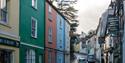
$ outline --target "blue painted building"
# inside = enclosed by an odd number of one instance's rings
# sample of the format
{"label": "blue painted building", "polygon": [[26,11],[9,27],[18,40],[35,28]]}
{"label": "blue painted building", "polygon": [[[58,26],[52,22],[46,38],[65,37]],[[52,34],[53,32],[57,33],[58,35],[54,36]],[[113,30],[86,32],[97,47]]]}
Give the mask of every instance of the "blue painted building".
{"label": "blue painted building", "polygon": [[57,22],[56,20],[57,24],[57,27],[56,25],[57,29],[57,43],[56,44],[57,48],[56,46],[57,51],[57,55],[56,53],[57,59],[56,58],[57,62],[58,63],[64,63],[64,55],[65,43],[65,39],[64,41],[65,37],[64,39],[65,33],[65,26],[64,28],[65,24],[64,26],[65,20],[61,14],[59,13],[57,13]]}
{"label": "blue painted building", "polygon": [[64,37],[65,43],[64,41],[65,45],[64,43],[65,47],[65,57],[64,61],[65,59],[65,63],[70,63],[70,35],[69,37],[70,29],[70,24],[68,20],[65,20],[65,25],[64,23],[65,27],[64,26],[65,30],[65,37],[64,35],[65,39]]}

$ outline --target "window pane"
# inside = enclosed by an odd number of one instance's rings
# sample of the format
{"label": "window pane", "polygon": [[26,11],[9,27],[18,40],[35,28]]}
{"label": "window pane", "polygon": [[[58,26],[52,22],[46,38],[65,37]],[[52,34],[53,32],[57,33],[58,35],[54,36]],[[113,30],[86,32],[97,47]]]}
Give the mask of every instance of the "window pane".
{"label": "window pane", "polygon": [[35,5],[34,0],[32,0],[32,6],[34,6]]}
{"label": "window pane", "polygon": [[26,63],[35,63],[35,51],[33,50],[28,50],[26,51],[26,55],[27,59],[26,57]]}
{"label": "window pane", "polygon": [[52,42],[52,29],[53,28],[49,27],[48,32],[48,41],[51,42]]}
{"label": "window pane", "polygon": [[32,37],[37,38],[37,20],[33,18],[32,17],[32,20],[31,27],[32,25],[31,29],[31,33]]}
{"label": "window pane", "polygon": [[8,22],[7,21],[7,0],[0,0],[0,21],[4,23]]}
{"label": "window pane", "polygon": [[10,50],[4,50],[0,49],[0,63],[11,63],[13,59],[12,51]]}
{"label": "window pane", "polygon": [[39,63],[42,63],[43,60],[42,55],[39,55]]}
{"label": "window pane", "polygon": [[6,7],[6,0],[0,0],[0,7],[1,9],[5,9]]}
{"label": "window pane", "polygon": [[51,50],[49,48],[48,53],[48,62],[51,63],[52,63],[52,59]]}
{"label": "window pane", "polygon": [[37,8],[37,0],[32,0],[32,6],[35,8]]}
{"label": "window pane", "polygon": [[50,4],[49,7],[49,12],[51,13],[52,10]]}

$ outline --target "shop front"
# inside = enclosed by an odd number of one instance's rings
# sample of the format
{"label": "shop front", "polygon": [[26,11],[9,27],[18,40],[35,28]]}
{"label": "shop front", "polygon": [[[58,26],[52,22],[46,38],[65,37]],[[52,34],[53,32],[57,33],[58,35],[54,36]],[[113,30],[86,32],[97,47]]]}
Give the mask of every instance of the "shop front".
{"label": "shop front", "polygon": [[17,41],[5,38],[0,38],[0,63],[19,63],[19,42]]}

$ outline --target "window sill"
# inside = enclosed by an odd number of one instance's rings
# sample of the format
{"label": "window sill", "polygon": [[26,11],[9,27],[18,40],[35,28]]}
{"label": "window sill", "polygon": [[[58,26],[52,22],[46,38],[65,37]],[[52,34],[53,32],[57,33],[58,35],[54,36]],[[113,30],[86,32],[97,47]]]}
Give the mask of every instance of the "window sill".
{"label": "window sill", "polygon": [[50,43],[50,41],[47,43],[52,44],[52,40]]}
{"label": "window sill", "polygon": [[0,25],[7,26],[5,27],[11,28],[11,27],[8,23],[0,22]]}
{"label": "window sill", "polygon": [[32,38],[36,39],[38,38],[31,35]]}
{"label": "window sill", "polygon": [[33,6],[30,6],[35,10],[37,10],[37,8]]}

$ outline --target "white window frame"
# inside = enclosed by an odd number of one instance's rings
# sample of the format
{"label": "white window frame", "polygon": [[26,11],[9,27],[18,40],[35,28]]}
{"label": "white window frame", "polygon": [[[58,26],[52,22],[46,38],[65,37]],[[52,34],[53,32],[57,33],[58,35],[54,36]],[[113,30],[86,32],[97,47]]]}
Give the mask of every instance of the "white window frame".
{"label": "white window frame", "polygon": [[37,8],[38,4],[37,6],[38,0],[32,0],[32,7],[36,9],[37,9]]}
{"label": "white window frame", "polygon": [[[8,2],[8,0],[0,0],[0,8],[2,8],[3,5],[5,5],[6,6],[6,10],[3,9],[0,9],[0,23],[5,25],[8,24],[8,8],[7,9],[8,5],[7,2]],[[6,21],[3,21],[1,20],[3,16],[1,16],[1,12],[3,12],[6,13],[6,17],[5,17],[6,18]],[[4,3],[2,3],[1,1],[4,1]],[[2,4],[4,4],[2,5]]]}
{"label": "white window frame", "polygon": [[[39,25],[37,25],[37,21],[33,16],[31,19],[31,36],[34,38],[37,38],[37,26]],[[35,28],[35,32],[34,30],[35,34],[36,35],[32,34],[33,28],[32,23],[34,23],[32,21],[35,21],[35,25],[36,27],[33,27]]]}
{"label": "white window frame", "polygon": [[27,50],[26,51],[26,63],[36,63],[36,54],[34,50],[30,49],[29,49]]}

